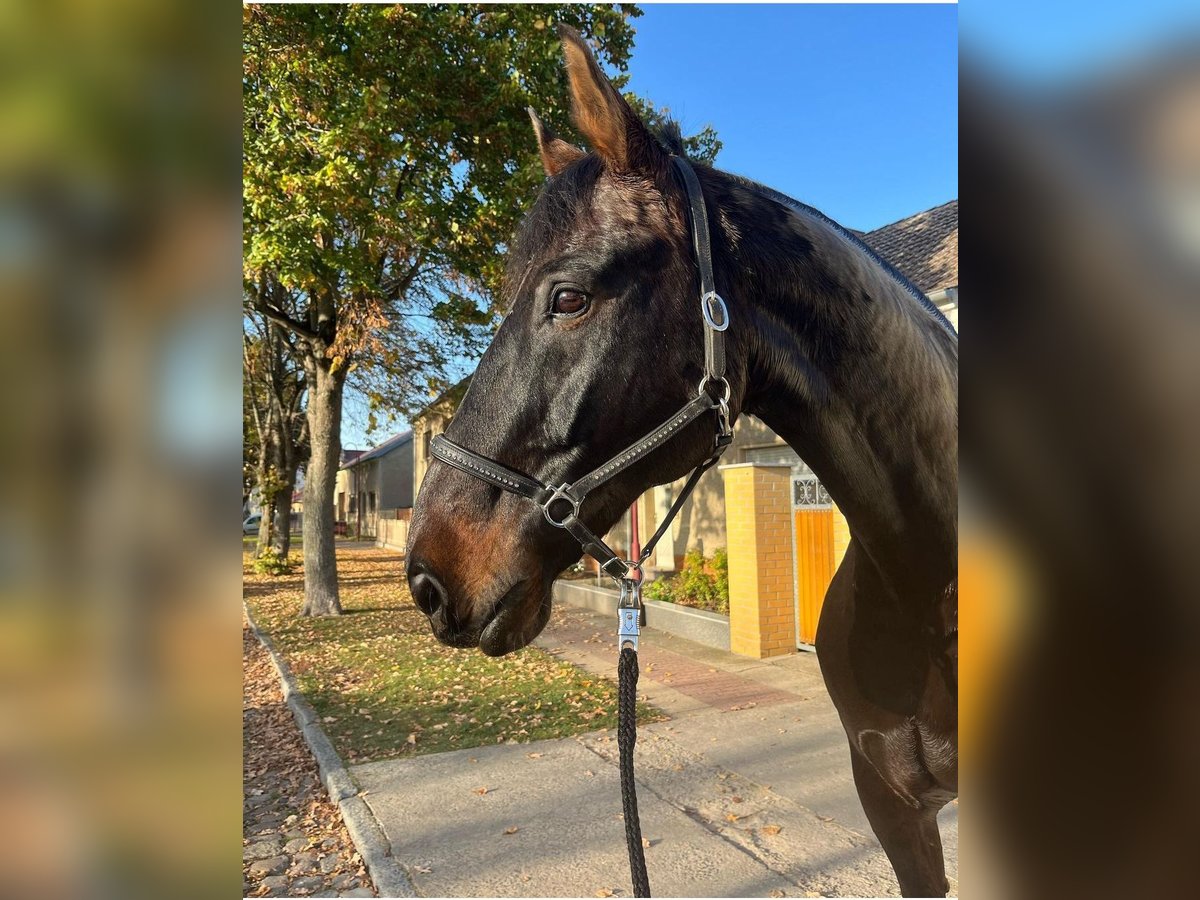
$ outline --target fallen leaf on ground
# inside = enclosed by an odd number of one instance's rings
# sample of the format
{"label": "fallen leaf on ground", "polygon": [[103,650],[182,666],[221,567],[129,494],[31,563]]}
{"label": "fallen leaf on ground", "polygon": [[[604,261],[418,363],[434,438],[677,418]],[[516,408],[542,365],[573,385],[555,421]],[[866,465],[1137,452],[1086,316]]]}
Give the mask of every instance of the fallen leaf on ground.
{"label": "fallen leaf on ground", "polygon": [[543,754],[539,752],[532,752],[527,754],[527,757],[531,759],[536,759],[541,758]]}
{"label": "fallen leaf on ground", "polygon": [[607,888],[602,888],[596,892],[595,896],[599,898],[609,898],[614,896],[614,890]]}
{"label": "fallen leaf on ground", "polygon": [[768,835],[776,835],[782,830],[781,826],[772,824],[764,826],[760,829],[761,832]]}
{"label": "fallen leaf on ground", "polygon": [[519,830],[518,826],[509,826],[502,832],[506,835],[516,834]]}
{"label": "fallen leaf on ground", "polygon": [[[325,839],[323,855],[337,862],[332,871],[321,873],[330,878],[343,874],[358,878],[365,885],[371,884],[342,822],[337,805],[332,803],[321,785],[318,768],[288,707],[284,704],[279,679],[269,656],[243,625],[243,729],[247,744],[244,754],[243,782],[244,798],[254,797],[266,800],[255,807],[243,809],[243,843],[295,828],[311,847]],[[253,896],[265,892],[259,876],[248,872],[255,860],[244,860],[243,876],[250,886],[246,893]]]}
{"label": "fallen leaf on ground", "polygon": [[642,838],[642,844],[643,848],[651,848],[652,844],[651,840],[646,838]]}
{"label": "fallen leaf on ground", "polygon": [[778,889],[773,889],[769,892],[768,896],[772,898],[782,898],[786,896],[786,895],[782,890]]}
{"label": "fallen leaf on ground", "polygon": [[411,745],[415,745],[417,740],[417,735],[414,733],[409,733],[406,739],[406,742]]}
{"label": "fallen leaf on ground", "polygon": [[725,817],[727,821],[733,823],[738,821],[740,817],[736,814],[732,813],[728,813]]}
{"label": "fallen leaf on ground", "polygon": [[481,787],[474,789],[473,792],[474,793],[481,796],[487,794],[489,789],[485,786],[481,786]]}

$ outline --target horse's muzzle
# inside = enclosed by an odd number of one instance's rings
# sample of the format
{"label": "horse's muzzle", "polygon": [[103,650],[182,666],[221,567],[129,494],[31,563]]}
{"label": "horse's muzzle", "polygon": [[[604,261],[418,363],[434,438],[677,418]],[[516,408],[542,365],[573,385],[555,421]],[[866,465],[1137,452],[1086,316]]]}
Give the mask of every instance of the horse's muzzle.
{"label": "horse's muzzle", "polygon": [[478,630],[462,627],[454,614],[453,605],[443,585],[420,559],[411,559],[408,566],[408,580],[410,592],[416,605],[429,618],[435,638],[449,646],[462,649],[476,646],[479,639]]}

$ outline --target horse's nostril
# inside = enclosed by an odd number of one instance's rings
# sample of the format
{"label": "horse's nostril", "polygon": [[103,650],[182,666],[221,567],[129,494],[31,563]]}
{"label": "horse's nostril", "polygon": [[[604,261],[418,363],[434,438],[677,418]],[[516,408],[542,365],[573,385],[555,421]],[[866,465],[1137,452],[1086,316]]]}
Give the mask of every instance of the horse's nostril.
{"label": "horse's nostril", "polygon": [[435,577],[426,572],[423,565],[415,564],[410,569],[408,579],[411,594],[417,606],[428,616],[433,616],[445,604],[445,596],[442,587]]}

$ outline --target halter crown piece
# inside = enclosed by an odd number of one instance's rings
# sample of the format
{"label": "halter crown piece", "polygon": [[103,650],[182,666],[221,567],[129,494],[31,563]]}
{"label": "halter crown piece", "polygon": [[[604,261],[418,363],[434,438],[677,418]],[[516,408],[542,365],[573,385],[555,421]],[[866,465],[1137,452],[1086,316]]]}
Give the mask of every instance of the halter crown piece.
{"label": "halter crown piece", "polygon": [[[715,288],[707,208],[700,184],[691,165],[682,156],[671,157],[688,196],[693,244],[700,285],[700,308],[705,334],[705,373],[697,389],[697,395],[659,426],[580,479],[555,487],[474,452],[439,434],[431,443],[431,453],[436,459],[505,491],[521,496],[539,504],[549,525],[567,530],[578,540],[584,552],[596,559],[603,571],[622,584],[622,603],[628,590],[636,609],[641,609],[640,592],[625,583],[639,583],[642,567],[705,471],[714,465],[733,439],[729,410],[730,386],[725,376],[724,334],[730,321],[727,305]],[[623,560],[581,520],[581,505],[590,493],[659,447],[699,417],[711,411],[716,411],[716,432],[713,451],[709,458],[694,470],[667,515],[636,560]],[[632,638],[636,648],[636,625]]]}

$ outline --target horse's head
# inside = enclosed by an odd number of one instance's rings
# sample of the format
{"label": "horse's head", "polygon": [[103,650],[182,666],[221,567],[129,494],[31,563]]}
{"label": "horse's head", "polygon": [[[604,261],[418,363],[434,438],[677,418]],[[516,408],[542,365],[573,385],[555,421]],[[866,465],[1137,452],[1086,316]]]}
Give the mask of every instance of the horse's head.
{"label": "horse's head", "polygon": [[[703,337],[684,191],[673,179],[669,153],[610,84],[577,34],[564,29],[563,44],[572,95],[573,121],[595,150],[588,154],[556,137],[533,115],[534,127],[548,180],[510,247],[506,296],[509,310],[446,434],[455,443],[554,485],[580,477],[659,425],[695,394],[703,373]],[[580,545],[566,531],[550,526],[538,505],[436,461],[429,467],[416,502],[408,546],[408,579],[415,602],[429,616],[437,638],[456,647],[478,646],[491,656],[523,648],[542,630],[550,614],[550,586],[555,576],[581,556]],[[580,517],[596,534],[603,534],[638,495],[652,485],[679,478],[713,452],[713,417],[705,416],[588,496]]]}

